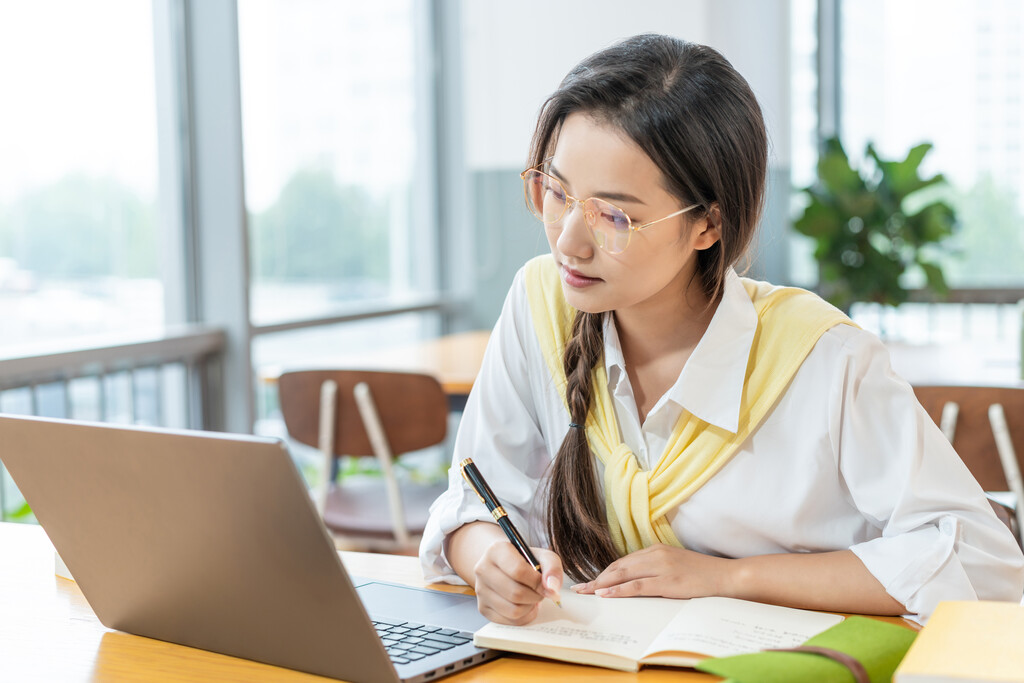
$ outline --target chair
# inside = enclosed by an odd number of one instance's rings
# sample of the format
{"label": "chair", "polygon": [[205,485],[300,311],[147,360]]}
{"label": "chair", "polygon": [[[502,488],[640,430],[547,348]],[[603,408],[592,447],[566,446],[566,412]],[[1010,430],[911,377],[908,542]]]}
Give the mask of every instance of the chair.
{"label": "chair", "polygon": [[[287,430],[292,439],[321,450],[321,486],[314,494],[316,506],[339,547],[366,550],[408,551],[414,548],[425,527],[430,504],[448,487],[446,482],[426,484],[398,478],[392,464],[399,455],[437,445],[446,439],[449,400],[434,377],[416,373],[349,370],[311,370],[286,372],[278,378],[279,402]],[[380,476],[333,477],[336,458],[342,456],[375,457],[380,465]]]}
{"label": "chair", "polygon": [[995,501],[993,506],[998,516],[1009,525],[1020,543],[1024,529],[1024,486],[1021,479],[1021,469],[1024,464],[1024,388],[967,386],[915,386],[914,390],[921,404],[951,442],[955,449],[984,490],[988,492],[1009,491],[1012,495],[1013,510],[1007,514],[1006,509],[1000,510]]}

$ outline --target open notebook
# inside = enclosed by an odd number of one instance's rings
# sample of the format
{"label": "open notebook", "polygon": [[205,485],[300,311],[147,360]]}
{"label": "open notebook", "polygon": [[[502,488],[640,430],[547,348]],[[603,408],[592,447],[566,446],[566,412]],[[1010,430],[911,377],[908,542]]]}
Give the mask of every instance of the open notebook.
{"label": "open notebook", "polygon": [[563,591],[561,608],[549,601],[543,603],[538,617],[526,626],[512,626],[489,623],[476,633],[474,642],[479,646],[628,671],[637,671],[641,665],[693,666],[704,658],[734,655],[771,648],[793,647],[843,620],[839,615],[776,606],[728,598],[714,597],[679,600],[660,598],[603,598]]}

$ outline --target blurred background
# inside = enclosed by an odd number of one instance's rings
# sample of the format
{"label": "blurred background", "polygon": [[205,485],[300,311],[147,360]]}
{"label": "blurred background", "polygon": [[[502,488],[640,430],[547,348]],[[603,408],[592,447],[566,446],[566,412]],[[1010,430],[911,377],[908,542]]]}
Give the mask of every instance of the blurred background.
{"label": "blurred background", "polygon": [[[1024,6],[1015,0],[577,0],[90,0],[0,1],[0,412],[283,435],[275,379],[285,368],[354,364],[405,367],[438,350],[433,342],[492,327],[516,269],[546,247],[541,228],[524,207],[520,178],[535,117],[545,98],[578,60],[620,38],[646,31],[667,33],[718,48],[749,81],[765,111],[771,142],[768,205],[748,275],[822,291],[892,346],[894,366],[913,382],[1020,384],[1024,287]],[[12,482],[0,472],[0,504],[5,519],[28,514]],[[452,389],[453,426],[464,389]]]}

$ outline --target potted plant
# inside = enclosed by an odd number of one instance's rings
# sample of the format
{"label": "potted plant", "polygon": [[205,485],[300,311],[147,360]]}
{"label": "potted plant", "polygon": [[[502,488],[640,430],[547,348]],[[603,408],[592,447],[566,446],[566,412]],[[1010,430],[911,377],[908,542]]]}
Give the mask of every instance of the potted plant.
{"label": "potted plant", "polygon": [[941,267],[933,259],[941,242],[952,235],[956,222],[955,212],[949,204],[920,191],[946,183],[941,173],[924,179],[920,175],[920,164],[933,145],[926,143],[913,147],[902,161],[889,161],[881,158],[871,143],[867,144],[864,167],[853,169],[839,139],[829,138],[817,165],[818,181],[802,191],[810,201],[794,225],[797,231],[814,239],[820,277],[819,289],[822,296],[841,309],[848,311],[851,304],[860,301],[896,305],[907,300],[909,292],[900,281],[905,272],[914,267],[923,271],[925,288],[942,298],[949,292]]}

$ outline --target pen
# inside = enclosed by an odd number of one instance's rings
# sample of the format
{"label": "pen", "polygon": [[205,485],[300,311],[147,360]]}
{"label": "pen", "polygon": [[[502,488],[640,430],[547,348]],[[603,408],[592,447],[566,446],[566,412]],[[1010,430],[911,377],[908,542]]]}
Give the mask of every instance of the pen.
{"label": "pen", "polygon": [[[542,567],[522,537],[509,518],[506,512],[470,457],[460,461],[459,466],[463,477],[485,505],[512,544],[520,554],[537,572],[542,573]],[[561,604],[557,598],[551,598],[560,608]]]}

